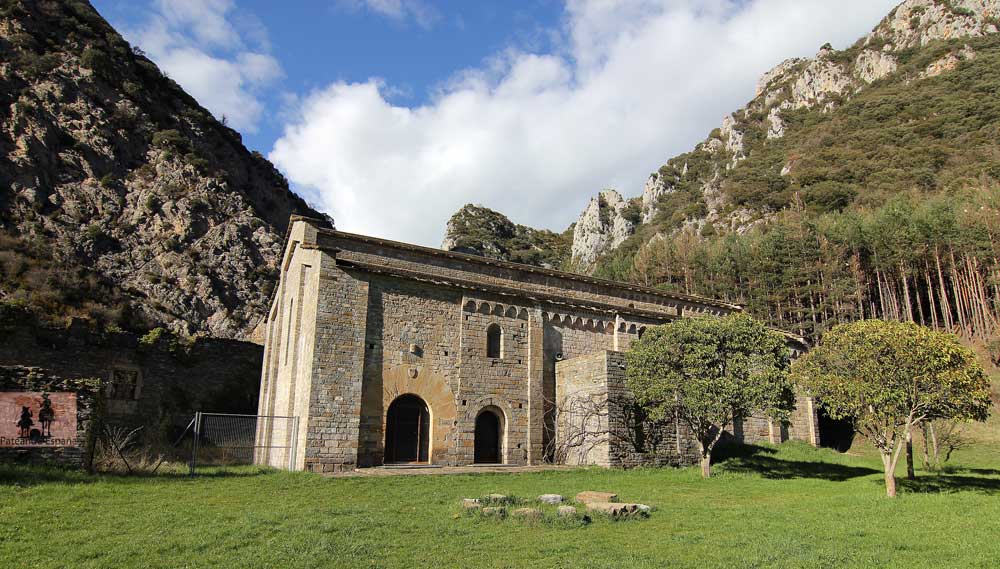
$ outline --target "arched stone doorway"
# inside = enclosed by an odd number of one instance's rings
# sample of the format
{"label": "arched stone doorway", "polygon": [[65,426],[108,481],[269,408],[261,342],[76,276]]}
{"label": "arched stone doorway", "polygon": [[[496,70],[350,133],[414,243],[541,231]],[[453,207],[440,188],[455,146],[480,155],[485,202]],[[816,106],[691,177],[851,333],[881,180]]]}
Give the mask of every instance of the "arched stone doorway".
{"label": "arched stone doorway", "polygon": [[386,417],[386,433],[384,463],[405,463],[428,462],[430,433],[430,413],[426,404],[420,397],[410,394],[405,394],[395,399],[389,406]]}
{"label": "arched stone doorway", "polygon": [[498,464],[503,463],[503,446],[504,424],[502,413],[498,408],[487,407],[478,414],[475,421],[474,444],[474,463],[485,464]]}

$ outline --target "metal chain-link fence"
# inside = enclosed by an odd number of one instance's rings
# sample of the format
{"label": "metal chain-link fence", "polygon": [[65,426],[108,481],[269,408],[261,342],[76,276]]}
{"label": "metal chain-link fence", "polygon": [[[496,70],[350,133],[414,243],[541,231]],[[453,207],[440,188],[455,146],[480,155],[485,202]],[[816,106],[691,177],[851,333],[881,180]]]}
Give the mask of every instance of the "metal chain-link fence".
{"label": "metal chain-link fence", "polygon": [[198,467],[226,467],[244,465],[261,465],[290,470],[296,469],[296,453],[299,430],[299,417],[226,414],[197,412],[188,427],[192,435],[190,470],[192,476]]}

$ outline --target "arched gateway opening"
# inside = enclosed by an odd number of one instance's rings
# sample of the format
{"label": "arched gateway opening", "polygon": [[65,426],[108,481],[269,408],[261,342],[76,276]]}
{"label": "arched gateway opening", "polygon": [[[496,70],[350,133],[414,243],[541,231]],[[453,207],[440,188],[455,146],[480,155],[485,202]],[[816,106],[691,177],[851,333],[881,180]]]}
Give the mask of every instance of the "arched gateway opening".
{"label": "arched gateway opening", "polygon": [[502,419],[498,412],[488,408],[481,411],[476,418],[474,438],[474,463],[497,464],[502,463],[502,446],[503,426]]}
{"label": "arched gateway opening", "polygon": [[405,463],[428,462],[430,430],[430,414],[426,403],[420,398],[414,395],[408,394],[396,398],[389,406],[386,418],[386,433],[384,463]]}

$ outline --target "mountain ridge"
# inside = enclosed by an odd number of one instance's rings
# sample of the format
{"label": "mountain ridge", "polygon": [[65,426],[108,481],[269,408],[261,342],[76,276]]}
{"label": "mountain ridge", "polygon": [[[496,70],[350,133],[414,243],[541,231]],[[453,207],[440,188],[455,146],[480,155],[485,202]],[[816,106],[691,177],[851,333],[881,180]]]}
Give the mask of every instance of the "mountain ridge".
{"label": "mountain ridge", "polygon": [[[639,196],[613,199],[615,207],[599,208],[607,189],[591,200],[575,223],[569,268],[586,272],[600,270],[600,260],[623,245],[636,248],[636,241],[647,242],[656,236],[686,228],[713,233],[726,230],[742,234],[791,204],[793,192],[785,192],[771,203],[754,203],[753,199],[733,194],[733,186],[748,186],[737,171],[754,146],[784,138],[790,121],[803,111],[818,109],[827,114],[868,88],[896,74],[902,60],[935,43],[995,35],[1000,27],[1000,3],[995,0],[908,0],[898,5],[869,33],[846,49],[837,51],[826,43],[813,58],[791,58],[779,63],[759,79],[751,102],[723,118],[721,125],[691,151],[670,159],[649,177]],[[954,70],[959,64],[976,56],[968,46],[959,46],[933,60],[914,80],[934,77]],[[793,156],[778,170],[783,183],[794,186],[798,160]],[[844,201],[845,195],[816,196],[820,200]],[[635,217],[636,206],[641,211],[638,221]]]}
{"label": "mountain ridge", "polygon": [[140,51],[127,43],[87,2],[76,0],[61,2],[4,0],[0,7],[0,113],[0,150],[6,159],[0,162],[0,300],[26,306],[52,319],[79,317],[99,325],[143,328],[164,325],[179,333],[247,338],[266,311],[266,302],[275,281],[284,235],[290,214],[324,217],[289,190],[287,181],[262,155],[244,148],[240,134],[218,121]]}

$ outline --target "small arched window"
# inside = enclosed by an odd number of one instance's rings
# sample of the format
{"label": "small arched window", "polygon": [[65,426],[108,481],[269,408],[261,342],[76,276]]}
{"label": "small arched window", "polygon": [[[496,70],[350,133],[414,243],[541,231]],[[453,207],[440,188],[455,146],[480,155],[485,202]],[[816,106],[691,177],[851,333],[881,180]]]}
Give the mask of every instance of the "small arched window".
{"label": "small arched window", "polygon": [[502,358],[502,336],[503,336],[501,327],[496,324],[490,324],[487,328],[487,357],[492,358]]}

